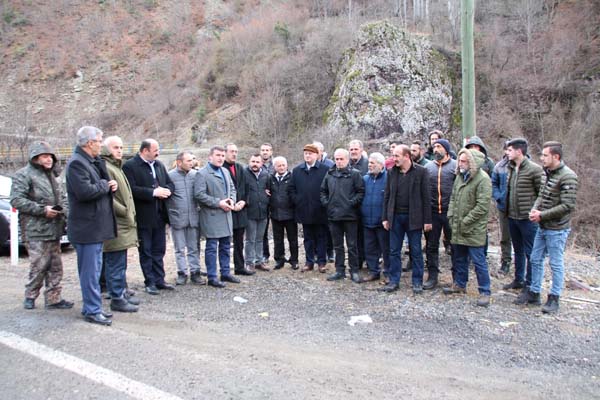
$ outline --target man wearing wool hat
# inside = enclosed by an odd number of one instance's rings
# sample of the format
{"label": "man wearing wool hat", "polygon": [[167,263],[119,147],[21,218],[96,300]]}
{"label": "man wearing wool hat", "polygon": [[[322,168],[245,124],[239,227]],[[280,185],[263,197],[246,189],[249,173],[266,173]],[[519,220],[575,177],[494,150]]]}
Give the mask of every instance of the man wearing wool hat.
{"label": "man wearing wool hat", "polygon": [[321,274],[326,272],[327,221],[326,209],[322,205],[320,199],[320,187],[328,168],[319,160],[319,149],[313,144],[306,144],[303,150],[304,161],[293,169],[289,190],[290,195],[295,206],[295,220],[303,225],[304,239],[304,245],[306,256],[306,264],[300,271],[305,272],[313,270],[316,263]]}

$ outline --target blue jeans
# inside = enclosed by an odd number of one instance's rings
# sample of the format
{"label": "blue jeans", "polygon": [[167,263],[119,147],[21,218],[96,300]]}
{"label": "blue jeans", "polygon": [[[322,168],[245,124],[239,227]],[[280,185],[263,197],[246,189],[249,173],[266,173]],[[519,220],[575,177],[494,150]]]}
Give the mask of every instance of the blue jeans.
{"label": "blue jeans", "polygon": [[549,262],[552,272],[552,286],[549,294],[560,296],[564,281],[564,251],[567,239],[571,229],[555,230],[549,230],[540,228],[537,232],[534,243],[531,255],[532,273],[531,287],[530,290],[535,293],[540,293],[542,281],[544,273],[544,258],[547,253],[549,256]]}
{"label": "blue jeans", "polygon": [[205,261],[207,269],[207,279],[212,281],[217,280],[217,252],[218,256],[221,276],[226,276],[230,274],[230,249],[231,237],[225,237],[221,238],[206,238]]}
{"label": "blue jeans", "polygon": [[528,220],[520,220],[509,218],[509,228],[514,250],[515,270],[515,281],[520,282],[524,282],[526,286],[529,286],[531,282],[531,265],[530,258],[536,233],[538,229],[538,224]]}
{"label": "blue jeans", "polygon": [[490,280],[488,266],[485,251],[485,246],[474,247],[456,244],[452,246],[455,277],[455,284],[462,288],[466,288],[468,280],[469,260],[473,262],[475,268],[475,272],[477,277],[479,293],[488,295],[491,294],[490,287]]}
{"label": "blue jeans", "polygon": [[377,275],[381,274],[379,263],[379,257],[383,258],[384,271],[383,272],[386,277],[389,276],[390,255],[389,252],[389,232],[381,226],[375,227],[368,227],[364,226],[364,244],[366,261],[370,274]]}
{"label": "blue jeans", "polygon": [[119,251],[109,252],[103,253],[103,257],[105,269],[105,276],[107,291],[112,299],[118,299],[123,297],[126,285],[127,252],[127,249]]}
{"label": "blue jeans", "polygon": [[77,264],[80,283],[82,294],[83,305],[82,312],[83,315],[95,315],[102,312],[102,301],[99,280],[102,267],[102,251],[103,243],[96,243],[86,244],[72,243],[75,248],[77,255]]}
{"label": "blue jeans", "polygon": [[409,218],[408,214],[396,214],[390,232],[390,283],[395,284],[399,284],[401,275],[402,259],[401,261],[403,239],[406,233],[408,239],[409,247],[411,255],[410,259],[412,270],[412,286],[422,286],[424,266],[421,243],[422,229],[409,230]]}

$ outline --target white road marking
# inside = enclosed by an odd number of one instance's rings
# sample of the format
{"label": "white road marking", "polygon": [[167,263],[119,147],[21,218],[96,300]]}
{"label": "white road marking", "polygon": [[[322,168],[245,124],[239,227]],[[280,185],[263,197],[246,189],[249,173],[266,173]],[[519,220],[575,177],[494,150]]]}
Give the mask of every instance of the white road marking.
{"label": "white road marking", "polygon": [[94,364],[79,358],[51,348],[44,345],[9,332],[4,331],[0,331],[0,343],[11,348],[31,355],[49,363],[77,374],[88,379],[124,393],[136,399],[151,400],[183,400],[179,397],[160,390],[152,386],[130,379],[125,376]]}

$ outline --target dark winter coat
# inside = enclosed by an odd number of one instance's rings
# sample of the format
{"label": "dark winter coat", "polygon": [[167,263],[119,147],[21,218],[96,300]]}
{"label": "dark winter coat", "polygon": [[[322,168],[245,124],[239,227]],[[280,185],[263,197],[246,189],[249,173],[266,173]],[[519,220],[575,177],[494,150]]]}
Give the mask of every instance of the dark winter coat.
{"label": "dark winter coat", "polygon": [[447,213],[448,208],[456,174],[456,170],[457,164],[456,160],[450,158],[445,163],[441,165],[435,160],[428,163],[425,167],[429,175],[430,189],[432,212],[439,214],[443,214]]}
{"label": "dark winter coat", "polygon": [[[19,211],[20,219],[25,221],[25,227],[24,232],[26,241],[52,241],[59,240],[65,231],[67,204],[65,191],[58,177],[58,161],[52,148],[44,142],[39,142],[31,146],[29,156],[29,164],[16,172],[13,177],[10,196],[10,204]],[[33,159],[42,154],[51,154],[54,160],[52,168],[48,171],[40,165],[33,162]],[[54,218],[46,218],[45,206],[58,206],[63,207],[63,212]]]}
{"label": "dark winter coat", "polygon": [[248,219],[257,220],[262,220],[268,218],[268,213],[269,197],[266,193],[269,179],[269,175],[265,170],[261,169],[259,173],[258,178],[248,167],[244,170],[247,190],[247,202],[246,206]]}
{"label": "dark winter coat", "polygon": [[[223,167],[229,171],[230,171],[230,176],[235,187],[237,201],[247,201],[246,182],[244,170],[244,166],[238,162],[234,163],[235,175],[231,173],[230,167],[233,165],[225,161]],[[232,211],[233,229],[238,229],[245,228],[248,222],[247,211],[245,206],[241,211]]]}
{"label": "dark winter coat", "polygon": [[289,192],[289,187],[291,182],[292,176],[291,172],[287,172],[279,182],[275,174],[271,174],[269,177],[268,188],[271,195],[269,199],[269,207],[271,219],[278,221],[284,221],[294,219],[294,204]]}
{"label": "dark winter coat", "polygon": [[[123,166],[123,170],[129,181],[133,194],[136,210],[136,219],[138,228],[154,228],[158,227],[158,217],[162,218],[164,222],[169,222],[166,204],[166,200],[157,198],[153,196],[155,184],[150,165],[149,166],[137,153],[133,158],[127,161]],[[156,175],[156,179],[160,187],[167,188],[174,193],[175,188],[169,176],[165,167],[159,160],[155,160],[154,167]]]}
{"label": "dark winter coat", "polygon": [[303,224],[327,224],[327,216],[325,208],[320,201],[320,190],[321,184],[328,170],[325,165],[317,161],[314,166],[308,170],[305,162],[301,163],[292,170],[292,178],[289,187],[289,192],[294,204],[296,221]]}
{"label": "dark winter coat", "polygon": [[481,169],[485,172],[491,177],[493,170],[495,165],[492,159],[488,156],[488,152],[487,148],[481,138],[477,136],[471,136],[468,140],[465,146],[467,149],[471,145],[478,145],[481,149],[482,154],[483,153],[484,157],[484,161],[481,166]]}
{"label": "dark winter coat", "polygon": [[361,211],[362,223],[364,227],[371,228],[382,227],[382,219],[385,189],[388,174],[385,169],[376,176],[369,174],[363,175],[363,180],[365,188],[365,195],[361,204]]}
{"label": "dark winter coat", "polygon": [[508,177],[506,201],[507,214],[511,219],[526,220],[529,218],[529,213],[538,196],[543,172],[542,167],[525,157],[517,171],[514,161],[509,162],[508,166]]}
{"label": "dark winter coat", "polygon": [[326,207],[328,220],[333,221],[354,221],[360,219],[360,206],[364,196],[364,184],[361,173],[357,170],[349,166],[341,169],[334,167],[329,170],[321,184],[320,195],[321,204]]}
{"label": "dark winter coat", "polygon": [[541,187],[539,195],[533,207],[535,209],[541,212],[541,218],[540,225],[542,229],[557,230],[561,230],[570,228],[570,224],[571,214],[575,208],[578,185],[578,178],[574,171],[561,162],[559,167],[553,171],[546,169],[542,178]]}
{"label": "dark winter coat", "polygon": [[361,158],[355,162],[352,160],[350,160],[350,167],[351,167],[359,171],[361,176],[367,175],[368,171],[368,160],[365,156],[361,156]]}
{"label": "dark winter coat", "polygon": [[77,146],[66,168],[66,178],[69,207],[68,224],[68,237],[70,242],[82,244],[100,243],[116,237],[117,229],[113,208],[113,196],[107,182],[111,179],[107,171],[104,161],[100,157],[93,158],[86,153],[81,147]]}
{"label": "dark winter coat", "polygon": [[432,219],[430,197],[429,175],[424,167],[413,163],[410,172],[407,174],[410,179],[406,187],[398,188],[398,178],[401,173],[400,168],[395,166],[388,170],[388,176],[384,198],[384,208],[383,221],[388,221],[390,225],[390,229],[393,224],[396,195],[398,190],[409,190],[409,230],[422,230],[425,224],[432,224]]}
{"label": "dark winter coat", "polygon": [[498,211],[502,212],[506,212],[506,201],[508,178],[508,165],[509,161],[507,157],[506,156],[495,165],[491,178],[492,190],[492,196],[495,200]]}

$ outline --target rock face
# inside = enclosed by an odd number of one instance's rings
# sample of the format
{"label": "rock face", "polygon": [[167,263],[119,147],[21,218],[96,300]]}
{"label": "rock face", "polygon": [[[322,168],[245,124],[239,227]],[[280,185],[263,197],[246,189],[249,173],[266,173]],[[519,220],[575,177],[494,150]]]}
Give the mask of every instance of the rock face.
{"label": "rock face", "polygon": [[393,133],[399,133],[406,138],[424,138],[431,129],[447,130],[450,126],[452,98],[452,82],[445,57],[431,46],[430,42],[424,38],[416,37],[385,21],[361,25],[354,47],[346,51],[338,72],[336,88],[324,117],[325,121],[330,127],[349,132],[361,132],[366,138],[375,139],[385,137]]}

